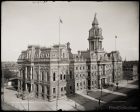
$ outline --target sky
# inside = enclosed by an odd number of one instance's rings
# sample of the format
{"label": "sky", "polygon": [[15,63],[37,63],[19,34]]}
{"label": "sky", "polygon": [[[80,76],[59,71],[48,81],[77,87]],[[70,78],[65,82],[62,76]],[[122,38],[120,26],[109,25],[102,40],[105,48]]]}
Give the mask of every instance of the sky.
{"label": "sky", "polygon": [[123,61],[126,57],[126,60],[139,60],[139,6],[138,2],[127,2],[129,1],[121,2],[91,2],[93,1],[87,2],[67,2],[57,1],[59,2],[27,1],[6,1],[2,3],[2,11],[1,16],[2,14],[1,23],[1,61],[17,61],[18,58],[22,50],[26,50],[29,45],[38,45],[48,47],[50,47],[55,44],[58,44],[59,40],[59,19],[60,17],[63,23],[60,26],[60,43],[65,44],[69,41],[73,53],[77,53],[78,50],[87,50],[89,47],[88,39],[89,33],[89,29],[91,28],[95,13],[98,13],[96,15],[99,25],[102,29],[103,38],[103,47],[105,51],[110,52],[115,50],[115,36],[117,36],[116,43],[116,49],[119,50],[121,56],[122,56]]}

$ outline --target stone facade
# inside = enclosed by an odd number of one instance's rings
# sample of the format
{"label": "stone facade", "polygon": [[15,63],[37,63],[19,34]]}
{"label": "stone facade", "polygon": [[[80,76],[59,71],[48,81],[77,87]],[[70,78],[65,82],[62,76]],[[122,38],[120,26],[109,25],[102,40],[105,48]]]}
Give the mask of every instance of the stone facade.
{"label": "stone facade", "polygon": [[24,91],[30,91],[28,92],[34,94],[35,97],[44,99],[50,101],[56,100],[56,98],[62,98],[68,96],[66,95],[71,95],[78,91],[89,90],[97,88],[98,89],[102,87],[107,84],[117,83],[118,81],[122,79],[122,60],[119,51],[113,51],[109,53],[106,52],[102,47],[102,39],[103,41],[102,33],[102,29],[98,27],[98,22],[95,14],[95,16],[92,24],[92,28],[89,31],[89,39],[88,37],[89,45],[89,50],[82,51],[78,51],[78,53],[74,54],[71,52],[70,43],[65,44],[55,45],[49,48],[32,45],[33,46],[28,46],[27,50],[21,52],[21,54],[18,59],[19,70],[18,91],[22,93]]}

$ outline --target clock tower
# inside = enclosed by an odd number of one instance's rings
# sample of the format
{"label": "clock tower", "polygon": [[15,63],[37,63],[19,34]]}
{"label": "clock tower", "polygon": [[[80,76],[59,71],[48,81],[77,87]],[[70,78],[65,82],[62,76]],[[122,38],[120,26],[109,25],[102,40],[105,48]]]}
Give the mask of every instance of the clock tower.
{"label": "clock tower", "polygon": [[94,18],[92,25],[92,27],[89,31],[89,39],[88,37],[89,45],[89,50],[92,51],[97,52],[101,50],[102,50],[102,39],[103,41],[102,33],[102,29],[98,27],[98,22],[96,16],[96,12]]}

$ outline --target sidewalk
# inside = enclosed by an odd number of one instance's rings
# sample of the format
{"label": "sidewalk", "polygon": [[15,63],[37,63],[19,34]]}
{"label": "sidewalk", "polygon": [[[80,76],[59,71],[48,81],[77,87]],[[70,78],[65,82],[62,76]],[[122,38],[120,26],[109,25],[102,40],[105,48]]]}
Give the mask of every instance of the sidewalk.
{"label": "sidewalk", "polygon": [[[102,89],[103,92],[109,93],[122,96],[128,96],[126,94],[119,92],[112,91],[107,89]],[[101,91],[100,89],[99,91]]]}
{"label": "sidewalk", "polygon": [[126,81],[128,80],[121,80],[123,81],[119,81],[119,85],[117,86],[121,87],[132,88],[139,88],[138,85],[134,85],[130,83],[132,83],[138,80],[132,80]]}
{"label": "sidewalk", "polygon": [[[56,101],[49,102],[44,100],[38,99],[28,100],[30,101],[26,100],[23,100],[19,98],[16,97],[16,93],[18,92],[12,90],[6,89],[4,91],[4,101],[8,104],[20,110],[24,110],[27,111],[28,109],[32,111],[55,111],[56,109]],[[69,104],[70,101],[69,101],[62,99],[58,101],[58,109],[67,110],[65,111],[69,110],[73,110],[75,111],[78,110],[74,108],[74,101],[71,101],[71,104],[70,102]]]}

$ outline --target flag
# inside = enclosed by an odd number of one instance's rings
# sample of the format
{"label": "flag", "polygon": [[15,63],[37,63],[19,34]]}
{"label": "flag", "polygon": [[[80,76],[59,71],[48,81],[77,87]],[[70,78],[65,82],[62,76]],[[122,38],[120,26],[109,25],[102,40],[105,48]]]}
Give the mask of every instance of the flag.
{"label": "flag", "polygon": [[60,18],[60,23],[63,23],[61,19]]}

